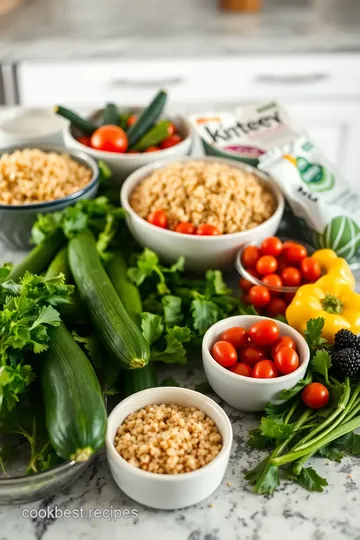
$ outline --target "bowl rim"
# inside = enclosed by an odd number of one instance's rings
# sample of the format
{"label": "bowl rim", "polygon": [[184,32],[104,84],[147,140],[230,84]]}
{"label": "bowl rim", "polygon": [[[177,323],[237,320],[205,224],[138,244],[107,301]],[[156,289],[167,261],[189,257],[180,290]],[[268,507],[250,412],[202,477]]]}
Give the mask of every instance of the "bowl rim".
{"label": "bowl rim", "polygon": [[[132,474],[136,475],[140,478],[156,480],[163,482],[186,482],[189,478],[195,479],[205,473],[210,473],[213,468],[230,453],[233,439],[233,431],[230,419],[222,407],[211,398],[201,393],[191,389],[179,387],[172,387],[155,387],[143,390],[135,393],[121,401],[113,410],[110,414],[108,418],[106,437],[106,451],[115,462],[116,466],[123,468]],[[155,402],[151,400],[151,395],[160,390],[171,397],[170,403],[176,403],[176,395],[180,394],[186,394],[190,397],[194,395],[198,396],[203,402],[207,402],[211,407],[217,411],[223,423],[222,431],[217,423],[215,422],[221,434],[223,441],[223,445],[218,455],[210,462],[199,469],[182,474],[175,475],[145,471],[130,464],[116,451],[110,432],[112,431],[112,423],[115,423],[115,419],[119,410],[133,401],[135,403],[139,396],[149,395],[149,406]],[[136,412],[140,408],[135,406],[132,412]],[[212,419],[211,414],[206,414]],[[159,398],[153,398],[159,402]],[[119,427],[123,421],[119,424],[116,422]],[[201,410],[201,406],[196,406]]]}
{"label": "bowl rim", "polygon": [[13,210],[39,210],[51,208],[56,208],[56,206],[66,203],[71,204],[84,195],[93,189],[93,188],[99,181],[99,168],[95,159],[84,152],[77,150],[70,150],[64,146],[59,146],[36,144],[21,144],[0,148],[0,157],[4,154],[8,153],[11,154],[17,150],[30,149],[40,150],[46,152],[54,152],[58,154],[67,154],[74,160],[79,162],[84,166],[91,170],[92,176],[88,184],[81,189],[65,197],[49,201],[38,203],[32,203],[17,205],[12,205],[0,204],[0,210],[12,211]]}
{"label": "bowl rim", "polygon": [[48,470],[40,472],[34,473],[30,475],[10,476],[6,478],[0,478],[0,490],[2,485],[3,486],[27,483],[33,483],[34,479],[39,480],[44,480],[50,476],[63,472],[76,467],[80,469],[83,466],[90,463],[91,457],[89,461],[83,462],[67,461],[56,466]]}
{"label": "bowl rim", "polygon": [[[248,281],[254,285],[260,285],[264,286],[271,291],[279,293],[296,293],[301,286],[301,284],[298,286],[284,286],[280,287],[270,286],[266,284],[261,280],[257,278],[248,272],[246,268],[242,265],[241,258],[242,254],[246,247],[252,245],[258,247],[260,246],[262,241],[250,241],[240,247],[235,257],[235,267],[240,276],[244,278]],[[277,236],[282,242],[289,241],[293,241],[304,246],[308,252],[308,256],[315,252],[315,248],[310,245],[304,241],[300,240],[292,240],[291,238],[280,235],[281,236]]]}
{"label": "bowl rim", "polygon": [[[186,238],[190,241],[222,242],[224,238],[228,239],[241,238],[241,236],[253,231],[260,232],[272,221],[276,219],[283,214],[285,203],[284,198],[278,186],[271,177],[263,173],[254,167],[240,161],[230,159],[216,156],[203,156],[199,157],[193,156],[180,156],[171,161],[158,161],[142,166],[129,175],[121,187],[120,194],[121,205],[130,216],[139,224],[144,224],[154,231],[175,238]],[[190,235],[158,227],[150,223],[138,215],[131,207],[129,201],[129,197],[135,187],[151,173],[177,162],[187,162],[190,161],[200,161],[213,162],[225,164],[232,166],[244,171],[252,173],[268,184],[277,202],[277,206],[273,214],[266,220],[254,228],[244,230],[233,233],[210,236]]]}
{"label": "bowl rim", "polygon": [[[310,360],[310,349],[304,337],[296,330],[289,325],[285,323],[266,317],[254,315],[237,315],[220,320],[211,326],[204,335],[202,343],[202,352],[205,357],[204,361],[209,363],[216,368],[219,372],[233,380],[245,381],[249,384],[259,385],[264,384],[269,386],[274,385],[280,381],[288,381],[294,378],[295,380],[301,368],[302,370],[305,364],[305,372],[307,368]],[[264,379],[266,378],[253,378],[234,373],[217,363],[211,354],[209,344],[210,336],[215,329],[226,321],[230,321],[228,328],[239,325],[239,318],[245,318],[250,319],[250,325],[265,320],[275,321],[279,326],[280,330],[280,338],[281,336],[281,329],[290,329],[290,335],[291,333],[295,336],[296,340],[304,346],[304,356],[303,360],[299,365],[297,369],[290,373],[279,377]],[[234,320],[234,324],[230,323]]]}
{"label": "bowl rim", "polygon": [[[71,123],[69,121],[63,128],[63,132],[64,138],[67,137],[74,143],[84,148],[84,152],[89,152],[90,154],[95,156],[99,159],[112,159],[116,158],[120,160],[131,159],[140,161],[145,159],[146,155],[148,158],[148,153],[143,153],[135,154],[110,152],[94,149],[86,146],[78,142],[76,138],[73,136]],[[185,115],[170,112],[170,113],[165,116],[168,116],[170,120],[178,118],[183,123],[186,128],[186,134],[181,142],[172,147],[150,153],[155,157],[165,156],[173,154],[175,148],[184,146],[191,142],[193,135],[193,129],[189,121]],[[97,113],[101,112],[104,109],[97,109],[88,117],[91,118]]]}

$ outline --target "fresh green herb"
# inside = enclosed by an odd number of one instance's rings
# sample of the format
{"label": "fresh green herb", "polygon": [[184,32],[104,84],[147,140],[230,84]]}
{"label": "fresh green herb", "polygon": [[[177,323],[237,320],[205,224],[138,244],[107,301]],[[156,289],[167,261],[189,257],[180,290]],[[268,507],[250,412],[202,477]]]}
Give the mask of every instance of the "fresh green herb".
{"label": "fresh green herb", "polygon": [[314,372],[321,374],[324,377],[326,386],[331,386],[329,380],[329,370],[331,366],[331,358],[327,350],[318,349],[315,354],[311,360],[311,366]]}
{"label": "fresh green herb", "polygon": [[287,401],[293,398],[301,392],[304,388],[306,386],[312,382],[312,375],[311,371],[308,371],[306,375],[305,379],[301,379],[295,386],[289,389],[285,389],[280,392],[277,396],[277,399],[280,400]]}
{"label": "fresh green herb", "polygon": [[180,384],[172,377],[169,377],[165,378],[161,381],[159,386],[162,387],[172,386],[176,387],[180,387]]}
{"label": "fresh green herb", "polygon": [[320,477],[312,467],[308,467],[306,468],[302,468],[300,474],[295,477],[296,482],[309,491],[322,492],[324,487],[328,485],[327,481],[324,478]]}
{"label": "fresh green herb", "polygon": [[288,436],[294,432],[294,430],[292,426],[282,421],[277,418],[269,418],[263,417],[261,420],[261,424],[260,428],[261,434],[269,439],[273,439],[282,440],[286,439]]}
{"label": "fresh green herb", "polygon": [[191,337],[191,331],[185,327],[173,326],[175,327],[167,329],[165,336],[165,341],[166,345],[164,350],[160,351],[155,349],[151,350],[151,359],[154,361],[159,361],[165,363],[169,363],[186,364],[187,362],[186,351],[183,344],[189,342]]}
{"label": "fresh green herb", "polygon": [[145,312],[141,314],[141,326],[143,335],[146,340],[151,347],[155,342],[159,340],[162,335],[164,331],[164,326],[162,317],[158,315],[151,313]]}
{"label": "fresh green herb", "polygon": [[162,298],[162,302],[164,311],[164,317],[166,325],[169,327],[182,324],[184,316],[182,309],[182,302],[181,298],[176,296],[170,295],[166,295]]}
{"label": "fresh green herb", "polygon": [[320,456],[339,463],[342,460],[343,456],[342,452],[334,445],[328,445],[319,449],[318,454]]}
{"label": "fresh green herb", "polygon": [[309,346],[310,350],[316,349],[323,346],[327,343],[325,339],[321,335],[325,322],[324,318],[319,317],[319,318],[310,319],[307,323],[307,326],[305,332],[305,337]]}
{"label": "fresh green herb", "polygon": [[336,446],[346,453],[356,456],[360,456],[360,435],[350,432],[341,437],[335,441]]}
{"label": "fresh green herb", "polygon": [[252,448],[260,450],[263,450],[274,447],[274,439],[271,439],[263,435],[260,429],[254,429],[249,432],[249,438],[247,442],[247,445]]}
{"label": "fresh green herb", "polygon": [[220,311],[217,305],[213,302],[204,298],[200,297],[195,299],[194,299],[191,305],[191,309],[193,318],[193,324],[194,328],[198,331],[200,335],[203,335],[209,327],[217,322],[220,318]]}

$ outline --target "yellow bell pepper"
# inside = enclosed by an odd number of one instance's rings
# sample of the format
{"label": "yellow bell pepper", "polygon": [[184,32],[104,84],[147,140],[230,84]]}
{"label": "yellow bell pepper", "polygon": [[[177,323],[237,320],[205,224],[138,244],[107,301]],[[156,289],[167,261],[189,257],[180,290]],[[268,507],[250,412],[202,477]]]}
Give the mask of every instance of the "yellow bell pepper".
{"label": "yellow bell pepper", "polygon": [[322,334],[324,338],[333,343],[335,334],[339,330],[344,328],[350,330],[356,334],[360,333],[360,295],[353,291],[349,284],[344,282],[344,275],[337,275],[331,272],[319,279],[316,283],[303,285],[298,290],[286,311],[286,316],[288,324],[304,335],[306,327],[307,321],[312,318],[323,317],[325,322]]}
{"label": "yellow bell pepper", "polygon": [[334,251],[330,249],[321,249],[314,252],[311,257],[315,260],[318,261],[324,273],[334,276],[338,276],[353,289],[355,288],[355,279],[349,266],[345,259],[338,257]]}

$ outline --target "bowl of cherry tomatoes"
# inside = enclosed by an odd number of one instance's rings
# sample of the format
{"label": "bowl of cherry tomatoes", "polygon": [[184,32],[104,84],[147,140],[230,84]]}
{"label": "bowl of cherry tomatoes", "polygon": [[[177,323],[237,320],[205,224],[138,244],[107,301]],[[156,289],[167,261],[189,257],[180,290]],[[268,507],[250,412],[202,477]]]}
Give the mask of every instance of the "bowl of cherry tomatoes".
{"label": "bowl of cherry tomatoes", "polygon": [[313,283],[321,277],[322,271],[319,262],[310,256],[315,250],[303,242],[272,236],[264,239],[258,243],[248,243],[239,250],[235,260],[236,267],[240,275],[239,286],[242,292],[242,296],[245,303],[251,305],[260,313],[272,317],[284,315],[298,288],[302,285],[308,283]]}
{"label": "bowl of cherry tomatoes", "polygon": [[304,377],[310,358],[309,347],[301,334],[285,323],[261,316],[241,315],[227,318],[218,322],[209,328],[203,338],[202,349],[203,366],[209,383],[215,392],[230,405],[237,409],[250,412],[263,410],[268,402],[279,402],[279,393],[283,390],[292,388]]}

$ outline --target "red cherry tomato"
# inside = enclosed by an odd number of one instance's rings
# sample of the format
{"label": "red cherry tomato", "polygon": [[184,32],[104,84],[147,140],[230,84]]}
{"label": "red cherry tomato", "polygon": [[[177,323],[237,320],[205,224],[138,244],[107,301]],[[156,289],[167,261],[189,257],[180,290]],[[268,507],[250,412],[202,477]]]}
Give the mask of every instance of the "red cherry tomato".
{"label": "red cherry tomato", "polygon": [[126,123],[128,128],[129,128],[136,123],[138,119],[137,115],[133,114],[129,116]]}
{"label": "red cherry tomato", "polygon": [[214,344],[212,351],[212,356],[218,363],[224,367],[231,367],[236,363],[237,359],[237,353],[234,347],[231,343],[224,341],[219,341]]}
{"label": "red cherry tomato", "polygon": [[286,310],[287,306],[285,301],[281,298],[277,297],[271,299],[266,309],[267,315],[273,318],[274,318],[279,315],[285,315]]}
{"label": "red cherry tomato", "polygon": [[265,352],[262,348],[252,345],[248,345],[240,350],[240,361],[253,367],[256,364],[260,361],[266,358],[265,353]]}
{"label": "red cherry tomato", "polygon": [[279,274],[280,276],[281,273],[288,265],[285,259],[285,257],[282,253],[277,259],[278,265],[277,270],[277,274]]}
{"label": "red cherry tomato", "polygon": [[305,247],[300,244],[296,243],[290,243],[285,247],[284,248],[284,252],[286,260],[288,263],[297,265],[298,264],[306,257],[307,257],[307,251]]}
{"label": "red cherry tomato", "polygon": [[286,292],[285,294],[284,292],[284,299],[287,305],[289,305],[292,301],[295,295],[295,293]]}
{"label": "red cherry tomato", "polygon": [[[271,289],[274,288],[280,288],[284,285],[279,275],[275,274],[267,274],[269,275],[265,275],[262,279],[262,283]],[[279,292],[272,290],[271,291],[272,295],[276,294],[280,294]]]}
{"label": "red cherry tomato", "polygon": [[140,152],[134,149],[131,149],[126,152],[129,154],[139,154]]}
{"label": "red cherry tomato", "polygon": [[161,149],[165,149],[169,148],[178,144],[182,141],[182,139],[179,135],[175,134],[171,135],[160,143],[160,147]]}
{"label": "red cherry tomato", "polygon": [[176,232],[184,234],[189,234],[191,235],[195,233],[195,227],[192,223],[188,222],[181,222],[176,225],[175,230]]}
{"label": "red cherry tomato", "polygon": [[157,210],[152,212],[148,215],[147,220],[151,224],[161,228],[167,228],[167,218],[166,213],[162,210]]}
{"label": "red cherry tomato", "polygon": [[252,342],[256,345],[261,346],[266,346],[271,345],[278,339],[279,335],[279,328],[275,321],[265,319],[252,325],[248,331],[250,337]]}
{"label": "red cherry tomato", "polygon": [[256,308],[261,308],[266,306],[270,301],[270,294],[269,290],[265,287],[260,285],[256,285],[251,287],[249,291],[249,299],[251,304]]}
{"label": "red cherry tomato", "polygon": [[239,349],[243,347],[247,344],[249,340],[247,330],[241,327],[233,327],[224,331],[220,336],[220,340],[229,342],[236,348],[234,349]]}
{"label": "red cherry tomato", "polygon": [[230,368],[230,371],[239,375],[247,377],[251,377],[252,375],[252,369],[249,365],[242,362],[237,362],[235,365]]}
{"label": "red cherry tomato", "polygon": [[221,235],[221,233],[217,227],[210,224],[203,224],[205,225],[201,225],[197,228],[196,233],[197,235],[206,236],[212,236]]}
{"label": "red cherry tomato", "polygon": [[243,291],[247,292],[254,286],[253,283],[252,283],[244,278],[240,278],[239,282],[239,286]]}
{"label": "red cherry tomato", "polygon": [[157,146],[150,146],[144,150],[144,153],[156,152],[160,151],[160,148]]}
{"label": "red cherry tomato", "polygon": [[255,378],[276,378],[278,375],[278,371],[274,362],[270,360],[266,359],[262,360],[255,365],[252,372],[252,376]]}
{"label": "red cherry tomato", "polygon": [[258,260],[256,264],[256,269],[259,273],[263,275],[268,274],[272,274],[276,272],[277,268],[277,261],[274,256],[268,255],[262,255]]}
{"label": "red cherry tomato", "polygon": [[306,386],[303,390],[301,396],[304,403],[308,408],[315,409],[319,409],[326,406],[329,400],[329,392],[327,388],[322,384],[317,382],[313,382]]}
{"label": "red cherry tomato", "polygon": [[105,151],[110,152],[123,153],[127,151],[128,145],[128,141],[127,136],[124,130],[118,126],[112,125],[104,125],[97,128],[91,137],[91,147],[97,150]]}
{"label": "red cherry tomato", "polygon": [[87,136],[81,136],[77,138],[77,141],[82,144],[88,147],[92,146],[91,145],[91,138]]}
{"label": "red cherry tomato", "polygon": [[292,337],[287,336],[283,336],[279,338],[278,338],[271,348],[271,356],[274,358],[275,353],[281,349],[283,347],[289,347],[295,350],[296,350],[296,344]]}
{"label": "red cherry tomato", "polygon": [[282,347],[275,353],[274,358],[275,364],[279,372],[285,375],[291,373],[296,370],[299,366],[299,358],[297,352],[293,348],[289,347]]}
{"label": "red cherry tomato", "polygon": [[171,121],[168,127],[168,131],[167,129],[169,136],[171,136],[175,134],[177,130],[176,125],[172,122]]}
{"label": "red cherry tomato", "polygon": [[321,276],[321,267],[318,261],[315,260],[310,257],[305,257],[301,262],[300,266],[301,272],[306,282],[314,282],[318,280]]}
{"label": "red cherry tomato", "polygon": [[280,239],[276,237],[269,237],[265,239],[264,239],[261,245],[260,249],[262,254],[265,255],[271,255],[275,257],[279,256],[282,252],[283,247]]}
{"label": "red cherry tomato", "polygon": [[286,267],[281,273],[281,278],[285,286],[292,286],[296,287],[300,285],[301,281],[301,274],[299,270],[297,268],[293,267]]}
{"label": "red cherry tomato", "polygon": [[246,269],[253,268],[255,267],[258,259],[259,259],[260,255],[260,251],[258,247],[253,245],[249,245],[244,249],[242,253],[241,260],[243,265]]}

